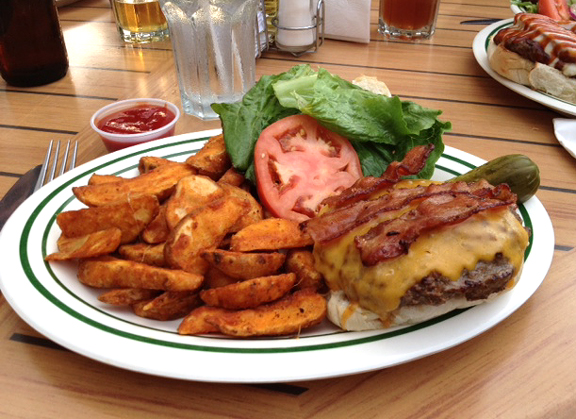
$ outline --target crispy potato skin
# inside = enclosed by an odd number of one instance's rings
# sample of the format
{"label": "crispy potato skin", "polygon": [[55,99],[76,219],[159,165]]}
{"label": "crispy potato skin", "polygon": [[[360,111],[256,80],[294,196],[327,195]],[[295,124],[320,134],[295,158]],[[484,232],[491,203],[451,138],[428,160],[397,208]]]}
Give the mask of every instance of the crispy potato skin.
{"label": "crispy potato skin", "polygon": [[166,267],[166,262],[164,256],[164,249],[165,243],[163,243],[152,245],[145,243],[136,243],[130,244],[123,245],[118,248],[118,253],[125,259],[134,261],[158,267]]}
{"label": "crispy potato skin", "polygon": [[183,319],[178,328],[178,333],[182,335],[192,335],[216,333],[218,332],[218,328],[211,323],[207,322],[207,318],[222,315],[228,312],[228,310],[217,307],[205,306],[201,306],[191,311],[184,319]]}
{"label": "crispy potato skin", "polygon": [[309,246],[313,244],[312,238],[308,234],[301,231],[298,226],[297,222],[291,220],[275,218],[268,218],[249,225],[232,236],[230,246],[230,250],[234,251],[245,252],[260,250],[272,250],[296,248]]}
{"label": "crispy potato skin", "polygon": [[178,270],[160,268],[133,261],[119,259],[109,256],[105,256],[97,258],[80,260],[78,270],[78,279],[86,285],[97,288],[137,288],[178,291],[194,291],[200,288],[203,282],[203,276]]}
{"label": "crispy potato skin", "polygon": [[277,300],[287,294],[292,288],[296,281],[296,274],[282,274],[255,278],[216,288],[200,291],[200,298],[208,305],[230,309],[240,309],[253,308],[265,303]]}
{"label": "crispy potato skin", "polygon": [[296,273],[297,281],[296,287],[300,289],[310,288],[321,292],[328,291],[321,273],[317,271],[314,265],[314,257],[311,251],[298,249],[295,249],[288,252],[285,263],[285,267],[286,271]]}
{"label": "crispy potato skin", "polygon": [[208,177],[197,175],[183,177],[177,184],[174,192],[166,202],[166,223],[169,231],[173,230],[181,219],[194,210],[210,203],[224,197],[225,193],[223,189],[214,181]]}
{"label": "crispy potato skin", "polygon": [[169,235],[170,231],[167,224],[166,215],[166,203],[163,203],[159,208],[157,215],[153,218],[149,224],[145,227],[141,233],[141,237],[144,242],[151,244],[156,244],[161,243],[166,241]]}
{"label": "crispy potato skin", "polygon": [[197,293],[193,293],[186,291],[167,291],[152,299],[138,302],[132,305],[133,312],[138,316],[150,319],[164,321],[172,320],[184,317],[192,310],[200,305],[201,301]]}
{"label": "crispy potato skin", "polygon": [[57,223],[65,237],[77,237],[103,230],[111,228],[117,228],[122,232],[121,243],[128,243],[134,241],[155,216],[159,210],[159,204],[157,198],[152,195],[138,195],[124,201],[96,207],[64,212],[57,215]]}
{"label": "crispy potato skin", "polygon": [[236,222],[246,211],[246,205],[243,201],[231,196],[230,198],[217,200],[195,210],[183,218],[172,232],[166,242],[165,251],[165,258],[169,265],[173,268],[204,275],[210,265],[200,256],[200,252],[206,249],[215,248],[230,230]]}
{"label": "crispy potato skin", "polygon": [[119,201],[126,201],[129,197],[139,195],[155,195],[161,202],[170,195],[177,182],[183,177],[189,175],[194,174],[194,171],[189,165],[180,163],[171,162],[158,167],[154,170],[140,175],[134,178],[126,179],[122,181],[75,187],[72,188],[73,192],[77,199],[88,206],[99,206]]}
{"label": "crispy potato skin", "polygon": [[285,254],[279,252],[261,253],[248,253],[227,251],[222,249],[214,249],[201,252],[201,257],[213,266],[231,277],[243,280],[270,275],[276,273],[283,265],[286,258]]}
{"label": "crispy potato skin", "polygon": [[326,301],[323,296],[308,290],[302,290],[288,295],[284,298],[273,303],[259,306],[253,309],[223,312],[206,316],[206,322],[212,324],[222,333],[230,336],[241,337],[264,336],[275,336],[297,334],[303,329],[318,324],[326,317]]}
{"label": "crispy potato skin", "polygon": [[189,157],[185,162],[197,170],[199,174],[208,176],[216,180],[222,176],[231,166],[230,159],[225,146],[224,136],[221,134],[209,139],[206,143],[196,154]]}
{"label": "crispy potato skin", "polygon": [[134,288],[121,288],[119,289],[113,289],[101,294],[98,298],[98,300],[104,303],[119,306],[129,306],[144,300],[149,300],[159,295],[163,291]]}
{"label": "crispy potato skin", "polygon": [[105,255],[113,252],[117,249],[121,242],[122,232],[117,228],[103,230],[77,237],[72,238],[61,236],[58,241],[58,245],[59,251],[49,255],[44,259],[47,261],[67,260],[79,258],[90,258]]}

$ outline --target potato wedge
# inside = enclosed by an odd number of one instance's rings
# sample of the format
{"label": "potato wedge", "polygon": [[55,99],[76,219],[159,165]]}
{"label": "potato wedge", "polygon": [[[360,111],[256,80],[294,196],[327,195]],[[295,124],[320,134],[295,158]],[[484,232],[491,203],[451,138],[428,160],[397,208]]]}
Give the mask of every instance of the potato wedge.
{"label": "potato wedge", "polygon": [[182,219],[171,233],[165,245],[165,259],[171,267],[203,275],[208,269],[208,262],[201,258],[200,252],[207,249],[215,248],[246,210],[245,202],[233,197],[228,197],[210,203],[195,210]]}
{"label": "potato wedge", "polygon": [[189,313],[182,321],[178,328],[178,333],[182,335],[191,335],[215,333],[218,332],[218,328],[205,320],[209,317],[219,316],[228,312],[228,310],[217,307],[204,306],[200,306]]}
{"label": "potato wedge", "polygon": [[205,289],[215,288],[224,286],[235,283],[240,281],[239,279],[231,277],[227,275],[223,272],[216,268],[210,267],[205,275],[204,286]]}
{"label": "potato wedge", "polygon": [[216,288],[204,290],[200,292],[200,297],[207,305],[231,309],[242,309],[253,308],[269,302],[277,300],[287,294],[294,285],[296,281],[296,275],[292,273],[260,277]]}
{"label": "potato wedge", "polygon": [[85,285],[97,288],[138,288],[175,291],[194,291],[200,288],[203,282],[203,276],[187,272],[156,267],[133,261],[119,259],[109,256],[104,256],[98,258],[81,260],[78,269],[78,278]]}
{"label": "potato wedge", "polygon": [[117,306],[128,306],[145,300],[147,301],[159,295],[163,291],[134,288],[121,288],[119,289],[113,289],[103,293],[98,298],[98,300],[104,303]]}
{"label": "potato wedge", "polygon": [[165,321],[172,320],[184,317],[201,304],[201,301],[197,293],[193,293],[186,291],[167,291],[150,300],[138,302],[132,306],[133,312],[138,316],[151,319]]}
{"label": "potato wedge", "polygon": [[217,180],[219,184],[225,183],[230,185],[239,187],[245,182],[245,178],[243,174],[239,173],[237,170],[231,167]]}
{"label": "potato wedge", "polygon": [[194,170],[187,164],[171,162],[139,176],[118,182],[106,183],[95,185],[89,185],[72,188],[74,194],[80,201],[88,206],[99,206],[119,201],[126,201],[130,195],[131,197],[142,194],[149,195],[155,195],[160,202],[167,198],[172,192],[177,182],[183,177],[189,175],[194,174]]}
{"label": "potato wedge", "polygon": [[222,188],[229,194],[245,201],[249,207],[245,215],[232,227],[231,231],[236,232],[263,219],[263,209],[259,202],[247,191],[239,187],[224,183],[221,183]]}
{"label": "potato wedge", "polygon": [[224,140],[224,136],[221,133],[220,135],[210,138],[200,150],[196,154],[189,157],[185,162],[197,170],[199,174],[208,176],[215,180],[219,178],[229,169],[231,165],[229,156],[227,152]]}
{"label": "potato wedge", "polygon": [[169,160],[164,158],[152,156],[144,156],[140,158],[138,168],[140,174],[148,173],[157,168],[161,166],[172,162]]}
{"label": "potato wedge", "polygon": [[157,215],[146,226],[141,233],[141,237],[144,242],[151,244],[156,244],[161,243],[166,241],[169,235],[170,231],[167,224],[166,219],[166,202],[164,202],[159,208]]}
{"label": "potato wedge", "polygon": [[227,275],[231,277],[243,280],[259,277],[271,275],[277,272],[282,266],[286,258],[285,254],[277,252],[267,253],[253,253],[235,252],[218,249],[212,249],[201,252],[202,258],[208,262],[214,267],[219,269]]}
{"label": "potato wedge", "polygon": [[272,250],[298,248],[308,246],[313,244],[311,237],[300,230],[297,222],[285,219],[273,218],[267,218],[256,223],[249,225],[232,236],[230,243],[230,250],[234,251],[245,252],[260,250]]}
{"label": "potato wedge", "polygon": [[115,175],[105,175],[93,174],[90,178],[88,182],[88,185],[94,185],[106,183],[119,182],[127,180],[123,178]]}
{"label": "potato wedge", "polygon": [[128,243],[134,241],[146,226],[157,215],[159,208],[159,204],[156,197],[152,195],[138,195],[122,202],[118,202],[97,207],[87,208],[73,211],[69,211],[58,214],[56,221],[61,230],[63,235],[67,237],[77,237],[103,230],[111,228],[117,228],[122,232],[121,243]]}
{"label": "potato wedge", "polygon": [[322,295],[308,290],[302,290],[289,295],[275,302],[250,309],[217,313],[206,315],[205,321],[214,326],[223,334],[238,337],[263,336],[275,336],[297,334],[303,329],[320,323],[326,317],[326,300]]}
{"label": "potato wedge", "polygon": [[325,290],[326,286],[322,274],[316,270],[314,263],[314,257],[311,251],[305,250],[295,249],[288,252],[285,263],[285,268],[287,272],[292,272],[296,274],[297,280],[296,287],[299,289],[303,289],[310,288],[321,292]]}
{"label": "potato wedge", "polygon": [[77,237],[72,238],[61,236],[58,241],[58,245],[59,251],[46,256],[45,260],[49,261],[66,260],[81,258],[89,258],[109,254],[116,250],[120,244],[122,233],[118,228],[110,228],[112,229],[103,230]]}
{"label": "potato wedge", "polygon": [[125,259],[159,267],[166,267],[166,262],[164,256],[164,249],[165,243],[161,243],[156,245],[152,245],[145,243],[136,243],[130,244],[121,245],[118,249],[118,253]]}
{"label": "potato wedge", "polygon": [[173,230],[181,219],[195,209],[198,208],[223,197],[225,193],[223,189],[214,181],[208,177],[197,175],[183,177],[177,184],[174,192],[166,202],[166,223],[169,230]]}

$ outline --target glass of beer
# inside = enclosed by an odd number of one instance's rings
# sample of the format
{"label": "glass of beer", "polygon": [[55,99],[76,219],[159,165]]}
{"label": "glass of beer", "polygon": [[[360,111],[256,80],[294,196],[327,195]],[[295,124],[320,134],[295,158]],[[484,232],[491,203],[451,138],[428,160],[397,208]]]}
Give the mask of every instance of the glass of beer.
{"label": "glass of beer", "polygon": [[167,38],[169,34],[167,22],[161,8],[158,0],[112,0],[112,5],[119,33],[121,37],[125,42],[134,43],[144,43],[161,41]]}
{"label": "glass of beer", "polygon": [[431,37],[435,30],[440,0],[380,0],[379,15],[379,23],[378,28],[379,32],[390,38],[411,39],[425,39]]}

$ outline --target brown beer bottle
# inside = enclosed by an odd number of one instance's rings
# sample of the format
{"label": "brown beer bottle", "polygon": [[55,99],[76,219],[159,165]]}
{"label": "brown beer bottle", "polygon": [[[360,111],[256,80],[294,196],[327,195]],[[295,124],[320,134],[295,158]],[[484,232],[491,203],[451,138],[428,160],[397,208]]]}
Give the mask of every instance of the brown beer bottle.
{"label": "brown beer bottle", "polygon": [[68,58],[54,0],[0,0],[0,75],[9,85],[24,87],[46,84],[62,78],[68,70]]}

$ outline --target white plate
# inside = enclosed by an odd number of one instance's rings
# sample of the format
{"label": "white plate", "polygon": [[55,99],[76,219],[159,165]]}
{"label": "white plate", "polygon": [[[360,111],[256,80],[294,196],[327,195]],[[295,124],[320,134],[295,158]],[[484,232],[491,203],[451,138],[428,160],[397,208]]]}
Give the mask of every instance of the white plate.
{"label": "white plate", "polygon": [[576,116],[576,105],[561,100],[540,92],[535,91],[527,87],[509,80],[501,76],[492,70],[489,64],[487,54],[487,47],[490,40],[495,33],[502,29],[511,25],[514,19],[507,19],[495,23],[481,30],[476,36],[473,42],[473,52],[477,61],[484,70],[494,79],[511,90],[527,98],[559,112],[569,115]]}
{"label": "white plate", "polygon": [[559,142],[568,152],[572,157],[576,158],[576,120],[572,119],[553,118],[554,132],[556,137]]}
{"label": "white plate", "polygon": [[[83,207],[72,195],[71,187],[86,184],[92,173],[136,176],[139,157],[147,155],[159,156],[181,161],[201,147],[205,138],[216,134],[219,130],[182,135],[137,146],[104,156],[68,172],[41,189],[22,204],[8,221],[0,235],[0,286],[5,297],[17,313],[36,330],[61,345],[95,360],[126,369],[161,376],[212,382],[286,382],[339,376],[379,369],[407,362],[450,348],[474,337],[502,321],[523,304],[541,284],[549,268],[553,252],[554,238],[550,218],[539,200],[535,197],[520,207],[520,212],[533,234],[522,276],[515,289],[491,302],[467,310],[454,312],[416,326],[369,332],[341,332],[327,322],[304,333],[299,338],[231,339],[220,337],[180,336],[175,332],[180,321],[160,322],[135,317],[129,310],[107,306],[97,300],[98,292],[80,284],[76,277],[76,266],[72,263],[44,263],[43,256],[55,250],[59,231],[54,219],[59,212]],[[481,159],[455,149],[448,147],[436,167],[434,179],[445,180],[483,163]]]}

